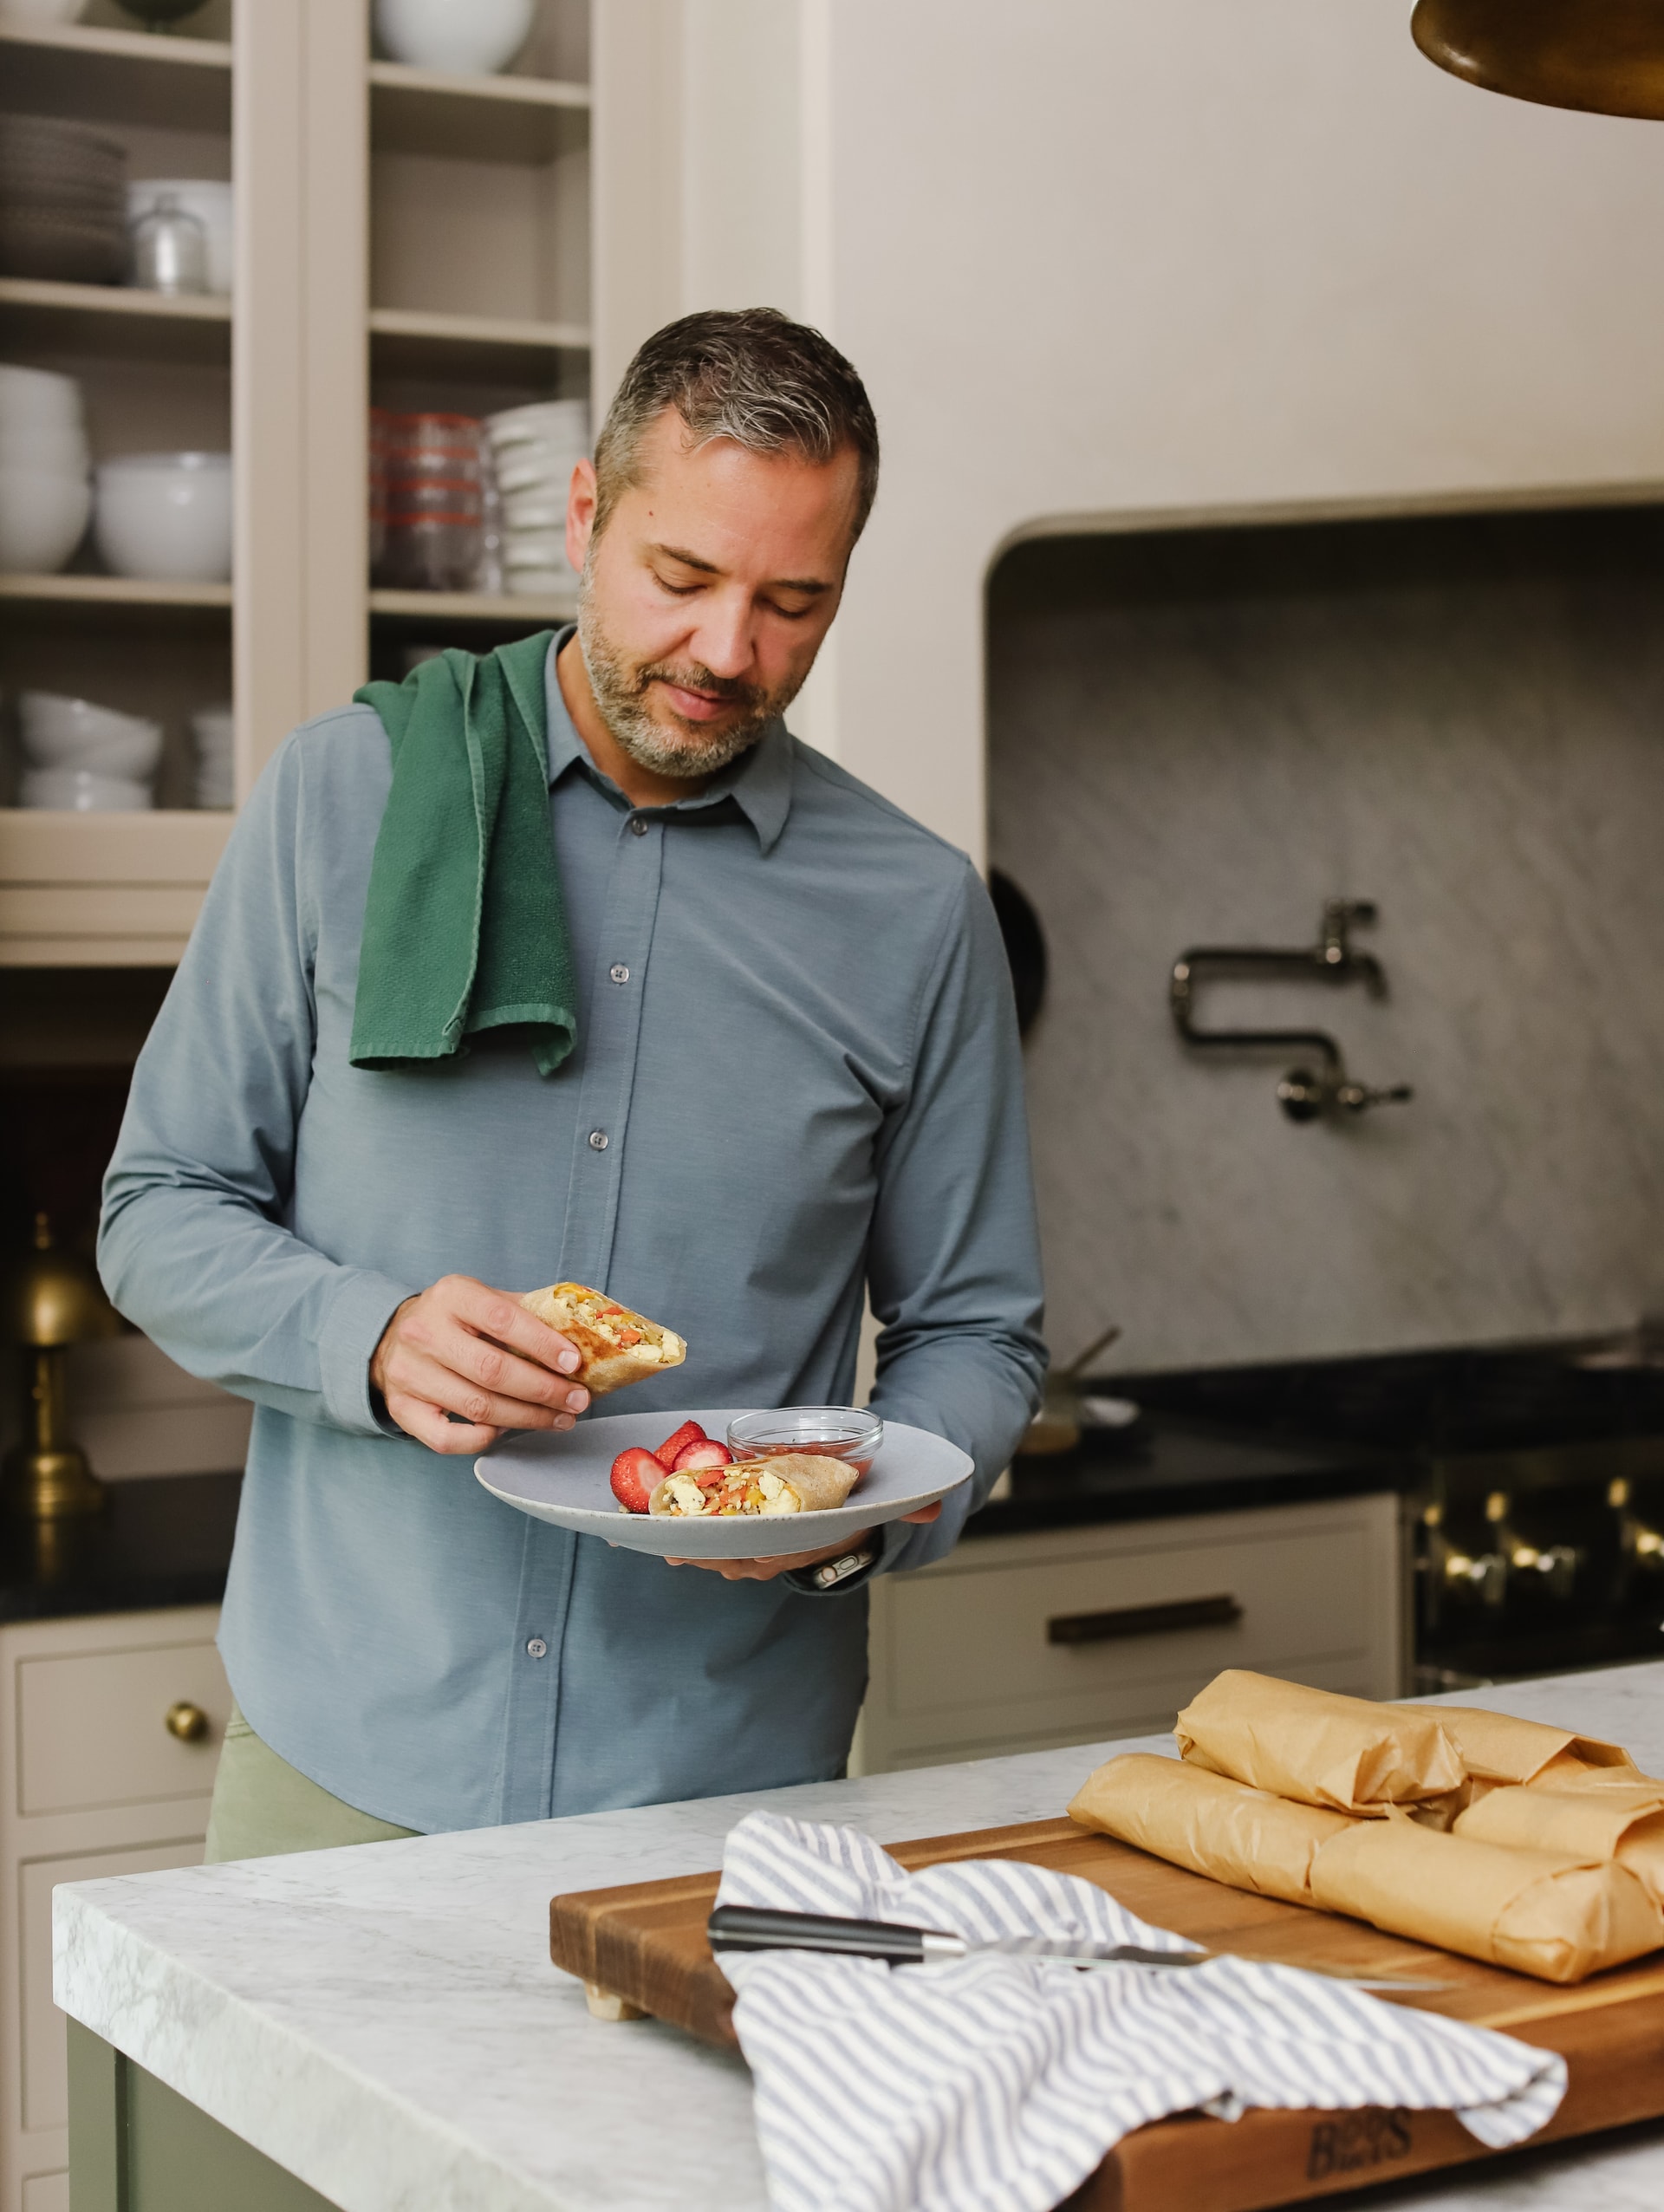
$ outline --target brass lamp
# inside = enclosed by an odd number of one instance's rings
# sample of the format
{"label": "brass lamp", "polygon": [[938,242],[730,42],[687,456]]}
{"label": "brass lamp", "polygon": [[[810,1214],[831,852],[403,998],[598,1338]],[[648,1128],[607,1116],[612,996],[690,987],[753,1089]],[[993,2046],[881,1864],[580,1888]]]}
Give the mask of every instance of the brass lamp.
{"label": "brass lamp", "polygon": [[1475,86],[1541,104],[1638,119],[1664,120],[1664,0],[1417,0],[1411,30],[1420,50],[1437,64]]}
{"label": "brass lamp", "polygon": [[91,1267],[76,1255],[54,1246],[49,1217],[40,1213],[36,1218],[34,1248],[26,1261],[7,1272],[0,1294],[0,1329],[24,1349],[27,1387],[23,1441],[6,1454],[0,1474],[0,1497],[8,1513],[18,1518],[48,1521],[97,1513],[106,1504],[105,1488],[92,1474],[86,1454],[68,1435],[64,1352],[71,1343],[114,1336],[122,1325]]}

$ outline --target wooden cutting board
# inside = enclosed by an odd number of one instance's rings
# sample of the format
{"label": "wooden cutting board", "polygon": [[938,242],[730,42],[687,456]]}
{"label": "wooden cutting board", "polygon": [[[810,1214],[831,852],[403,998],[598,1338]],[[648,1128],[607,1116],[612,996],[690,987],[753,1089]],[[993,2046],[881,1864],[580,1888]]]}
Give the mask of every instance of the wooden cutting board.
{"label": "wooden cutting board", "polygon": [[[887,1846],[908,1870],[961,1858],[1009,1857],[1054,1868],[1098,1883],[1143,1919],[1212,1947],[1298,1966],[1344,1966],[1386,1975],[1440,1978],[1446,1990],[1402,2000],[1560,2051],[1570,2062],[1570,2091],[1554,2120],[1532,2143],[1545,2143],[1664,2114],[1664,1954],[1563,1989],[1381,1934],[1356,1922],[1250,1895],[1179,1869],[1061,1818]],[[1122,2140],[1070,2207],[1082,2212],[1252,2212],[1492,2156],[1450,2114],[1373,2109],[1354,2113],[1254,2111],[1232,2124],[1194,2114],[1150,2124]],[[584,1979],[603,2018],[651,2014],[712,2043],[735,2047],[730,1990],[704,1936],[719,1877],[711,1873],[559,1896],[551,1901],[551,1955],[556,1965]]]}

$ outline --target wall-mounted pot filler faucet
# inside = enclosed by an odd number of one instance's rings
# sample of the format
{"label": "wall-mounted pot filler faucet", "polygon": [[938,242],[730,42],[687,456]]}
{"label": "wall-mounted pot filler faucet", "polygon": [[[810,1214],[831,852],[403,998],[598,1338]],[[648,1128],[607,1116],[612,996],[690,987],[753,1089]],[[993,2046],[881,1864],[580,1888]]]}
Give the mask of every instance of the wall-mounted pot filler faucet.
{"label": "wall-mounted pot filler faucet", "polygon": [[1321,1066],[1296,1065],[1277,1086],[1277,1099],[1286,1115],[1297,1122],[1309,1122],[1336,1112],[1358,1113],[1381,1103],[1407,1101],[1414,1094],[1407,1083],[1375,1090],[1349,1077],[1340,1047],[1333,1037],[1321,1030],[1200,1029],[1194,1019],[1197,986],[1204,978],[1245,980],[1268,978],[1303,978],[1336,985],[1361,979],[1369,996],[1379,1000],[1388,995],[1385,973],[1375,956],[1353,948],[1349,934],[1353,925],[1374,923],[1377,910],[1372,902],[1333,899],[1324,905],[1321,940],[1315,946],[1296,948],[1200,947],[1187,950],[1174,964],[1170,979],[1170,1005],[1175,1025],[1188,1045],[1212,1050],[1281,1049],[1316,1055]]}

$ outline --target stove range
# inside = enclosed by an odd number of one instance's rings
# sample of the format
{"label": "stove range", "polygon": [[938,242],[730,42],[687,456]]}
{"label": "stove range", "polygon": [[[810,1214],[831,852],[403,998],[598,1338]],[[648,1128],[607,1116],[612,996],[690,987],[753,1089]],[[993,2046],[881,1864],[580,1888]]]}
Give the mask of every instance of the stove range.
{"label": "stove range", "polygon": [[1408,1501],[1414,1537],[1414,1655],[1416,1686],[1421,1693],[1660,1654],[1664,1630],[1664,1330],[1646,1324],[1621,1337],[1108,1377],[1094,1386],[1232,1437],[1368,1452]]}

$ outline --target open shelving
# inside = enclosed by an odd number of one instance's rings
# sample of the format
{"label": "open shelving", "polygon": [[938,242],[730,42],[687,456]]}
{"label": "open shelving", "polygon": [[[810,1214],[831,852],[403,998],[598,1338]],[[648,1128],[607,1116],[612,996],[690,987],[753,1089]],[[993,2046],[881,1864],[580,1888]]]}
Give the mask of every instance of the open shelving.
{"label": "open shelving", "polygon": [[160,37],[140,31],[81,25],[58,25],[0,17],[0,72],[4,77],[4,105],[13,111],[52,114],[101,124],[127,122],[188,132],[227,133],[231,123],[232,47],[229,42],[188,36]]}
{"label": "open shelving", "polygon": [[[576,595],[372,589],[365,550],[368,403],[476,414],[588,391],[593,320],[589,0],[541,0],[532,38],[509,73],[476,79],[373,57],[369,0],[216,0],[172,36],[118,26],[111,0],[91,0],[92,23],[51,25],[0,17],[0,107],[92,122],[124,144],[132,176],[237,177],[238,266],[236,297],[165,297],[129,289],[0,277],[0,357],[74,374],[83,384],[94,455],[187,447],[233,450],[237,537],[234,583],[171,583],[100,575],[85,549],[61,575],[0,576],[0,693],[67,689],[163,721],[167,732],[155,812],[55,816],[0,805],[0,965],[132,964],[178,958],[231,819],[188,810],[191,711],[234,696],[240,796],[289,726],[345,699],[367,673],[399,669],[413,647],[435,641],[483,647],[570,618]],[[0,746],[0,802],[15,789],[16,758]]]}

